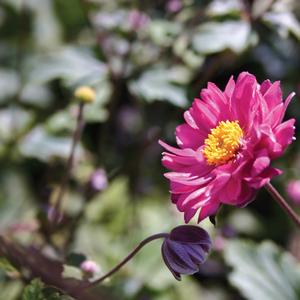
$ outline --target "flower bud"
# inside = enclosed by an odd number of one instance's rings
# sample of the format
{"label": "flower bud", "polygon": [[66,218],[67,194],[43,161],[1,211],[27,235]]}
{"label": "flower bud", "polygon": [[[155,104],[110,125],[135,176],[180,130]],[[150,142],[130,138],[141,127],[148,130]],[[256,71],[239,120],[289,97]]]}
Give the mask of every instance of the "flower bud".
{"label": "flower bud", "polygon": [[96,274],[100,272],[100,268],[98,264],[95,262],[91,260],[87,260],[83,262],[82,262],[80,266],[80,268],[84,273],[88,275],[92,275]]}
{"label": "flower bud", "polygon": [[92,103],[94,102],[96,98],[96,94],[94,90],[91,88],[87,86],[80,86],[75,90],[74,95],[76,99],[84,103]]}
{"label": "flower bud", "polygon": [[104,169],[97,169],[91,176],[90,180],[90,184],[93,189],[98,192],[103,190],[107,188],[108,184],[108,181],[106,173]]}
{"label": "flower bud", "polygon": [[212,246],[211,240],[207,232],[203,229],[197,226],[187,225],[182,225],[184,226],[179,226],[173,229],[168,237],[164,241],[162,245],[162,255],[165,263],[174,276],[177,280],[181,280],[181,274],[193,274],[199,271],[200,264],[201,264],[205,261],[206,257]]}

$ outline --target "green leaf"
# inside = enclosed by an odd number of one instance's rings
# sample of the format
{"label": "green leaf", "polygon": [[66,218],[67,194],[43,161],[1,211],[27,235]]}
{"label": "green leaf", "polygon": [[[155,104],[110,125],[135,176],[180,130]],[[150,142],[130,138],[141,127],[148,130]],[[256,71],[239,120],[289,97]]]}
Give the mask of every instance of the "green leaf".
{"label": "green leaf", "polygon": [[39,279],[35,278],[37,279],[33,279],[29,285],[25,287],[24,292],[23,290],[22,300],[70,300],[74,299],[66,295],[62,295],[61,292],[56,289],[57,288],[49,287],[45,286],[43,282]]}
{"label": "green leaf", "polygon": [[149,27],[149,29],[150,35],[155,44],[166,47],[172,45],[173,42],[176,37],[179,33],[181,29],[181,24],[168,21],[156,20],[152,21]]}
{"label": "green leaf", "polygon": [[14,134],[20,134],[24,132],[26,132],[26,130],[30,125],[31,124],[33,119],[33,115],[30,111],[17,107],[12,107],[10,108],[5,108],[0,110],[0,138],[2,141],[10,141],[13,139],[15,139],[15,135],[12,135],[12,131],[14,131]]}
{"label": "green leaf", "polygon": [[247,241],[238,240],[229,242],[225,250],[225,259],[228,264],[234,268],[229,277],[230,282],[238,289],[246,299],[253,300],[300,300],[300,264],[289,254],[281,250],[272,242],[264,242],[258,245]]}
{"label": "green leaf", "polygon": [[1,92],[0,95],[0,99],[1,103],[16,95],[20,87],[20,79],[18,75],[15,71],[8,69],[0,68],[0,79],[1,77],[0,84],[0,88]]}
{"label": "green leaf", "polygon": [[69,254],[68,255],[66,259],[66,263],[69,265],[77,267],[80,267],[81,263],[85,261],[87,259],[85,255],[81,253],[77,253],[73,252]]}
{"label": "green leaf", "polygon": [[58,21],[53,8],[54,2],[50,0],[33,0],[22,2],[18,0],[3,0],[0,2],[5,2],[19,12],[25,10],[31,13],[32,31],[32,35],[36,46],[40,47],[42,49],[47,49],[57,47],[61,43],[62,33],[62,29]]}
{"label": "green leaf", "polygon": [[43,290],[43,294],[44,298],[42,299],[47,300],[72,300],[74,299],[69,296],[65,295],[63,295],[58,291],[54,288],[50,287],[45,287]]}
{"label": "green leaf", "polygon": [[20,300],[20,297],[19,297],[22,292],[23,288],[23,285],[21,281],[17,280],[12,280],[14,281],[10,281],[0,282],[0,289],[1,293],[0,295],[0,299],[7,300]]}
{"label": "green leaf", "polygon": [[49,88],[43,85],[38,84],[34,84],[28,83],[23,87],[21,92],[20,99],[21,102],[34,107],[41,108],[47,108],[51,102],[53,98],[52,99],[53,96]]}
{"label": "green leaf", "polygon": [[183,87],[173,84],[177,81],[175,76],[179,76],[178,68],[174,69],[167,69],[159,68],[146,71],[138,80],[131,82],[130,87],[131,91],[135,94],[141,97],[147,101],[152,102],[156,100],[167,101],[177,106],[182,107],[186,106],[188,102],[187,98],[186,93]]}
{"label": "green leaf", "polygon": [[[33,157],[38,159],[42,161],[48,161],[54,158],[67,158],[70,152],[72,139],[69,137],[59,137],[51,135],[42,127],[36,127],[21,141],[20,146],[20,150],[21,154],[27,157]],[[76,148],[76,155],[80,156],[84,153],[80,146]]]}
{"label": "green leaf", "polygon": [[26,286],[23,292],[22,299],[23,300],[45,300],[43,293],[44,284],[42,283],[40,279],[35,279],[31,281],[31,283],[27,286]]}
{"label": "green leaf", "polygon": [[198,52],[202,54],[210,54],[217,53],[223,51],[227,49],[234,51],[232,52],[240,53],[242,52],[257,41],[256,35],[252,33],[250,24],[245,21],[228,21],[224,22],[208,22],[200,26],[193,39],[193,48]]}
{"label": "green leaf", "polygon": [[70,107],[66,109],[62,110],[55,113],[47,120],[45,125],[48,131],[55,134],[56,133],[66,132],[71,133],[73,132],[76,126],[76,118],[72,115]]}
{"label": "green leaf", "polygon": [[4,257],[0,257],[0,269],[6,272],[7,273],[18,272],[18,270]]}
{"label": "green leaf", "polygon": [[37,57],[34,57],[27,65],[29,76],[29,80],[34,83],[39,83],[39,84],[48,82],[54,79],[62,79],[66,86],[89,85],[93,85],[93,86],[106,80],[107,70],[106,65],[94,57],[91,52],[86,49],[80,49],[73,47],[66,47],[61,50]]}
{"label": "green leaf", "polygon": [[[21,172],[19,168],[14,168],[10,167],[10,169],[3,168],[2,170],[0,182],[0,225],[1,228],[6,228],[14,224],[22,223],[27,221],[32,222],[33,217],[35,214],[35,209],[32,203],[32,198],[33,196],[30,188],[28,184],[26,176]],[[32,238],[32,234],[29,236],[23,232],[21,236],[23,242],[28,238]]]}
{"label": "green leaf", "polygon": [[209,4],[207,10],[207,14],[211,17],[223,16],[228,15],[234,15],[239,13],[243,9],[243,5],[241,1],[237,0],[214,0]]}
{"label": "green leaf", "polygon": [[42,0],[44,1],[37,0],[32,1],[26,1],[31,3],[31,7],[33,15],[33,37],[35,40],[36,45],[42,49],[52,49],[60,45],[61,41],[62,33],[62,29],[53,10],[54,2],[50,0]]}
{"label": "green leaf", "polygon": [[269,12],[264,14],[263,20],[268,24],[277,28],[278,32],[282,37],[287,38],[288,34],[290,33],[292,34],[300,40],[300,23],[292,12],[286,11],[282,11],[276,12]]}
{"label": "green leaf", "polygon": [[81,280],[82,278],[82,273],[80,269],[74,266],[64,264],[64,268],[62,276],[64,277],[62,278],[73,278]]}

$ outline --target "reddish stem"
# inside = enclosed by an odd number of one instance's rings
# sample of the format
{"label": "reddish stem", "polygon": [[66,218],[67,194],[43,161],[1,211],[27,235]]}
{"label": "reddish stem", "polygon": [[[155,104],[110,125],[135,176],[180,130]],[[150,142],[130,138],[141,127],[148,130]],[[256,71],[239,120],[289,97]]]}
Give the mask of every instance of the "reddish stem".
{"label": "reddish stem", "polygon": [[116,272],[122,267],[136,255],[139,251],[142,248],[147,244],[152,241],[157,239],[164,238],[168,237],[170,235],[167,233],[159,233],[150,236],[139,243],[134,250],[133,250],[118,264],[110,271],[95,281],[85,286],[83,289],[84,290],[94,287]]}
{"label": "reddish stem", "polygon": [[79,108],[76,125],[76,128],[73,134],[72,144],[70,153],[68,159],[66,169],[66,173],[62,181],[55,201],[54,202],[54,212],[55,216],[53,222],[55,224],[59,223],[62,207],[62,203],[64,192],[65,194],[66,187],[70,179],[71,173],[73,167],[73,163],[75,154],[76,147],[78,143],[80,140],[82,131],[84,126],[83,113],[84,107],[84,103],[80,102],[82,103],[79,103]]}
{"label": "reddish stem", "polygon": [[286,201],[273,186],[271,183],[269,183],[265,185],[266,190],[270,193],[274,200],[276,200],[281,207],[289,216],[298,227],[300,228],[300,218],[294,211]]}

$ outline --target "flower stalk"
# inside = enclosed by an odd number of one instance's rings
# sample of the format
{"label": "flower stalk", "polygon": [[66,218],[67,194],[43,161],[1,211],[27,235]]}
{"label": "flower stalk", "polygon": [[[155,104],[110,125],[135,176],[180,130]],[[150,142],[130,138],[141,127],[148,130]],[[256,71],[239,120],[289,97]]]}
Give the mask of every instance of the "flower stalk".
{"label": "flower stalk", "polygon": [[167,233],[159,233],[150,236],[143,240],[137,245],[135,249],[130,252],[125,258],[110,271],[98,279],[93,282],[92,282],[84,287],[83,290],[89,289],[94,287],[115,273],[121,268],[137,254],[145,245],[153,241],[154,240],[164,238],[166,238],[170,235]]}
{"label": "flower stalk", "polygon": [[66,171],[65,175],[62,180],[56,199],[54,202],[53,212],[53,216],[50,220],[55,224],[59,223],[61,218],[62,203],[64,192],[65,194],[66,187],[71,175],[71,171],[72,171],[76,147],[80,140],[82,132],[84,125],[83,115],[84,107],[85,102],[80,102],[79,104],[79,108],[77,118],[75,131],[74,131],[72,140],[72,144],[69,156],[67,162]]}
{"label": "flower stalk", "polygon": [[294,211],[286,201],[273,186],[271,183],[267,183],[265,186],[266,190],[269,192],[272,197],[280,206],[287,214],[294,223],[300,228],[300,218]]}

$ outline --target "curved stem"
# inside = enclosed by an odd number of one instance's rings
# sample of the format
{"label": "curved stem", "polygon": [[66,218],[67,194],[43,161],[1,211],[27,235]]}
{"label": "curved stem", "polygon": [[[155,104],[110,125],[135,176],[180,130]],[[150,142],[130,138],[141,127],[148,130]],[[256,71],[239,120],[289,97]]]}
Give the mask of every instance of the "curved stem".
{"label": "curved stem", "polygon": [[157,239],[164,238],[168,237],[170,235],[167,233],[159,233],[150,236],[139,243],[133,251],[128,254],[125,258],[110,271],[98,279],[96,281],[92,282],[84,287],[84,290],[91,288],[95,286],[109,277],[116,272],[122,267],[138,253],[140,249],[150,242]]}
{"label": "curved stem", "polygon": [[55,215],[53,220],[52,220],[54,224],[59,222],[60,217],[61,213],[63,194],[64,195],[67,184],[70,178],[75,154],[75,150],[77,145],[80,140],[82,131],[84,124],[83,115],[84,103],[81,102],[79,105],[79,109],[77,118],[76,127],[76,128],[73,134],[71,150],[68,159],[66,169],[66,173],[62,181],[55,201],[54,202],[54,206],[53,211]]}
{"label": "curved stem", "polygon": [[272,185],[273,184],[269,183],[265,185],[266,190],[270,193],[274,200],[276,200],[281,207],[289,216],[298,227],[300,228],[300,218],[294,211],[286,201]]}

